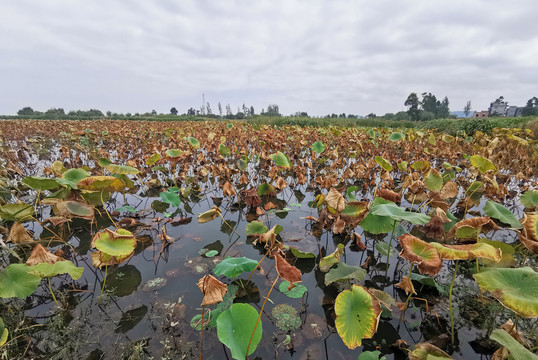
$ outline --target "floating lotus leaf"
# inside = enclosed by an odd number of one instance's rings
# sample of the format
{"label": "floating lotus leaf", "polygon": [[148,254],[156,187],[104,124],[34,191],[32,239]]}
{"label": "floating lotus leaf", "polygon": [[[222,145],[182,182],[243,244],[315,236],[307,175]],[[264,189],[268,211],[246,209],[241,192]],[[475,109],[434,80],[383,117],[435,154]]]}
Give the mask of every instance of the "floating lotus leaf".
{"label": "floating lotus leaf", "polygon": [[490,338],[496,341],[504,347],[510,351],[510,355],[509,359],[520,360],[538,360],[538,356],[534,354],[527,349],[515,339],[509,333],[503,329],[496,329],[491,333]]}
{"label": "floating lotus leaf", "polygon": [[83,202],[77,201],[67,200],[65,201],[61,201],[56,204],[54,208],[57,215],[70,218],[73,217],[81,218],[91,220],[94,218],[94,211],[92,206],[87,204]]}
{"label": "floating lotus leaf", "polygon": [[344,244],[338,244],[337,247],[333,253],[329,255],[322,258],[321,259],[319,265],[320,271],[325,272],[329,271],[330,268],[335,264],[339,263],[341,255],[344,253]]}
{"label": "floating lotus leaf", "polygon": [[12,264],[0,273],[0,297],[4,298],[17,297],[23,299],[30,295],[34,292],[41,281],[41,277],[29,272],[30,267],[24,264]]}
{"label": "floating lotus leaf", "polygon": [[340,192],[333,188],[331,188],[328,194],[325,199],[325,203],[333,210],[339,213],[343,211],[346,207],[346,203],[345,199]]}
{"label": "floating lotus leaf", "polygon": [[188,137],[187,140],[187,141],[193,148],[198,149],[200,148],[200,144],[198,140],[196,138],[192,137]]}
{"label": "floating lotus leaf", "polygon": [[76,184],[79,189],[94,191],[115,192],[120,192],[124,190],[125,186],[124,182],[118,178],[111,176],[90,176],[83,179]]}
{"label": "floating lotus leaf", "polygon": [[287,156],[281,152],[279,151],[275,154],[273,154],[269,156],[275,163],[278,166],[285,168],[289,168],[292,166],[291,165]]}
{"label": "floating lotus leaf", "polygon": [[380,197],[375,197],[370,207],[370,211],[360,224],[362,228],[370,233],[374,234],[389,233],[393,228],[395,220],[388,216],[382,216],[374,215],[371,211],[372,207],[383,204],[391,204],[392,202],[384,199]]}
{"label": "floating lotus leaf", "polygon": [[163,202],[173,206],[177,207],[181,204],[181,200],[180,196],[176,193],[169,191],[165,191],[160,193],[159,194],[159,195]]}
{"label": "floating lotus leaf", "polygon": [[493,171],[497,170],[496,166],[489,160],[479,155],[474,155],[470,157],[470,161],[472,165],[478,169],[481,174],[485,174],[487,172],[491,170]]}
{"label": "floating lotus leaf", "polygon": [[491,292],[494,297],[498,300],[506,307],[524,317],[531,318],[538,317],[538,273],[529,267],[523,267],[521,268],[492,268],[473,275],[480,288]]}
{"label": "floating lotus leaf", "polygon": [[524,214],[524,217],[521,222],[523,228],[522,232],[518,234],[520,240],[526,248],[535,253],[538,254],[538,213],[536,214]]}
{"label": "floating lotus leaf", "polygon": [[418,264],[419,273],[435,276],[442,268],[442,262],[438,251],[433,246],[428,243],[409,234],[405,234],[399,237],[398,237],[402,250],[399,255],[412,263]]}
{"label": "floating lotus leaf", "polygon": [[203,213],[200,213],[197,218],[199,223],[205,223],[210,221],[216,218],[221,214],[221,210],[216,206],[213,206],[211,209]]}
{"label": "floating lotus leaf", "polygon": [[43,191],[48,190],[52,190],[57,188],[61,185],[54,179],[36,176],[27,176],[21,180],[21,183],[30,188],[35,190],[39,190]]}
{"label": "floating lotus leaf", "polygon": [[344,343],[348,348],[353,349],[361,345],[364,338],[370,338],[376,333],[381,311],[381,307],[378,300],[367,291],[364,287],[357,285],[353,285],[351,289],[343,291],[337,296],[334,307],[336,316],[335,325],[338,333]]}
{"label": "floating lotus leaf", "polygon": [[413,351],[409,353],[409,360],[439,360],[454,359],[442,350],[435,346],[429,343],[421,343],[416,345]]}
{"label": "floating lotus leaf", "polygon": [[174,158],[178,157],[182,155],[183,151],[179,149],[169,149],[165,151],[166,155],[172,158]]}
{"label": "floating lotus leaf", "polygon": [[63,173],[61,178],[57,178],[56,181],[61,184],[67,185],[73,189],[77,189],[77,188],[76,184],[83,179],[91,175],[86,170],[82,169],[70,169]]}
{"label": "floating lotus leaf", "polygon": [[[217,331],[218,339],[231,350],[232,358],[239,360],[243,360],[255,351],[257,346],[261,339],[262,335],[262,326],[261,321],[254,330],[258,319],[258,313],[256,309],[249,304],[235,303],[227,310],[221,313],[217,320]],[[250,347],[247,355],[247,348],[250,341]],[[251,341],[251,336],[254,331],[254,334]]]}
{"label": "floating lotus leaf", "polygon": [[94,236],[91,243],[91,246],[96,248],[106,254],[112,256],[121,257],[126,256],[132,253],[136,246],[136,239],[130,231],[123,229],[118,229],[116,233],[109,229],[105,229]]}
{"label": "floating lotus leaf", "polygon": [[389,161],[380,156],[375,156],[375,162],[388,172],[392,171],[393,169],[393,168]]}
{"label": "floating lotus leaf", "polygon": [[431,217],[422,213],[418,213],[407,211],[402,207],[400,207],[395,204],[391,202],[387,202],[389,203],[373,204],[370,208],[370,213],[377,216],[388,217],[395,221],[399,221],[404,220],[408,221],[416,225],[423,225],[428,223]]}
{"label": "floating lotus leaf", "polygon": [[434,247],[439,253],[442,259],[449,260],[473,260],[477,258],[485,258],[497,262],[501,260],[502,256],[502,251],[499,249],[485,243],[481,243],[462,245],[445,245],[433,242],[429,244]]}
{"label": "floating lotus leaf", "polygon": [[19,222],[15,222],[11,228],[8,236],[7,241],[10,242],[17,244],[34,242],[34,240],[30,235],[24,226]]}
{"label": "floating lotus leaf", "polygon": [[218,151],[221,155],[225,156],[229,156],[231,155],[231,151],[230,148],[229,148],[223,144],[219,144]]}
{"label": "floating lotus leaf", "polygon": [[109,171],[114,174],[137,175],[141,172],[137,169],[133,167],[126,165],[109,164],[106,168]]}
{"label": "floating lotus leaf", "polygon": [[253,271],[259,263],[255,260],[244,257],[237,258],[233,257],[228,257],[222,261],[214,268],[214,273],[219,276],[223,275],[231,278],[235,278],[240,275],[244,272],[249,272]]}
{"label": "floating lotus leaf", "polygon": [[222,301],[223,301],[223,297],[227,291],[227,285],[221,282],[217,279],[211,275],[206,275],[199,280],[197,284],[198,287],[202,292],[204,296],[201,306],[208,305],[213,305]]}
{"label": "floating lotus leaf", "polygon": [[297,330],[302,324],[302,321],[298,314],[297,309],[286,303],[277,305],[272,309],[271,314],[276,319],[275,323],[276,327],[282,331],[288,332]]}
{"label": "floating lotus leaf", "polygon": [[527,190],[520,198],[520,202],[528,209],[534,209],[538,208],[538,190]]}
{"label": "floating lotus leaf", "polygon": [[330,269],[325,276],[325,285],[328,285],[334,282],[339,281],[343,281],[353,279],[360,281],[362,281],[366,275],[366,270],[360,267],[356,266],[351,266],[344,263],[338,263],[336,267]]}
{"label": "floating lotus leaf", "polygon": [[520,222],[510,210],[498,203],[488,200],[485,206],[484,205],[484,210],[485,214],[492,218],[498,219],[500,221],[506,224],[509,224],[512,228],[521,230],[522,226]]}
{"label": "floating lotus leaf", "polygon": [[439,172],[431,167],[424,179],[424,183],[429,190],[434,191],[439,191],[442,189],[443,185],[443,179]]}
{"label": "floating lotus leaf", "polygon": [[45,262],[40,263],[29,267],[28,271],[32,274],[42,277],[51,277],[63,274],[68,274],[75,280],[79,280],[85,268],[81,267],[77,267],[73,262],[66,260],[62,260],[64,261],[59,261],[52,264]]}
{"label": "floating lotus leaf", "polygon": [[31,205],[23,203],[18,203],[16,204],[7,204],[0,206],[0,219],[8,221],[17,221],[19,222],[24,221],[31,220],[34,213],[34,209]]}
{"label": "floating lotus leaf", "polygon": [[36,265],[42,263],[46,263],[53,264],[60,261],[64,261],[65,259],[61,257],[57,256],[53,254],[47,249],[40,244],[37,244],[32,251],[29,258],[27,259],[26,264],[30,266]]}
{"label": "floating lotus leaf", "polygon": [[158,153],[154,153],[145,161],[146,165],[151,166],[155,164],[155,163],[161,159],[161,155]]}
{"label": "floating lotus leaf", "polygon": [[279,286],[279,289],[282,293],[291,298],[301,298],[308,290],[305,285],[299,284],[295,286],[290,289],[291,284],[287,281],[282,281]]}
{"label": "floating lotus leaf", "polygon": [[315,256],[313,253],[309,252],[304,252],[296,248],[292,247],[287,247],[296,258],[315,258]]}
{"label": "floating lotus leaf", "polygon": [[245,230],[246,230],[246,234],[247,236],[254,235],[260,235],[265,233],[269,230],[268,229],[263,222],[256,220],[249,223],[248,223]]}
{"label": "floating lotus leaf", "polygon": [[314,142],[311,147],[312,151],[318,154],[321,154],[325,149],[325,145],[320,141],[316,141],[318,142]]}

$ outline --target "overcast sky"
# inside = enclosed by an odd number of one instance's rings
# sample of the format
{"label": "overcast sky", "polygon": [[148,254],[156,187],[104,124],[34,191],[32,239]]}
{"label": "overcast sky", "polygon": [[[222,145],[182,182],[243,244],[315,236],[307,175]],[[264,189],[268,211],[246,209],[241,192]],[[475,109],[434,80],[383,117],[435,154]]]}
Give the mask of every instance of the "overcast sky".
{"label": "overcast sky", "polygon": [[524,105],[528,99],[538,95],[538,0],[490,1],[486,0],[296,1],[148,0],[48,1],[0,0],[0,114],[13,114],[26,105],[41,111],[60,106],[66,110],[98,108],[103,111],[140,113],[153,111],[168,113],[173,105],[183,114],[190,107],[200,108],[203,94],[215,113],[218,102],[230,104],[234,112],[244,103],[255,108],[256,113],[269,104],[278,104],[283,115],[305,110],[311,115],[334,113],[359,114],[395,112],[406,109],[403,104],[409,93],[433,92],[439,99],[448,95],[451,110],[462,110],[467,100],[472,100],[473,111],[487,109],[490,102],[502,94],[510,105]]}

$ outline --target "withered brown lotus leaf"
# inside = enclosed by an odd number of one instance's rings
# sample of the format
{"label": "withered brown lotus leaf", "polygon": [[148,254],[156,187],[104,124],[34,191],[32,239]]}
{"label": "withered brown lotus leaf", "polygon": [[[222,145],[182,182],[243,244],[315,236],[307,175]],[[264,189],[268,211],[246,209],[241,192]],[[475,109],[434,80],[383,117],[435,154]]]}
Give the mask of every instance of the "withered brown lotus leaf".
{"label": "withered brown lotus leaf", "polygon": [[267,202],[264,206],[264,208],[266,211],[270,211],[269,210],[277,208],[277,206],[272,202]]}
{"label": "withered brown lotus leaf", "polygon": [[448,236],[451,238],[455,238],[457,233],[458,229],[462,227],[471,227],[477,229],[477,233],[478,232],[486,233],[492,230],[499,230],[498,226],[492,221],[490,217],[486,216],[481,217],[475,217],[467,219],[462,220],[455,224],[453,228],[449,231]]}
{"label": "withered brown lotus leaf", "polygon": [[71,222],[72,220],[68,218],[60,216],[53,216],[44,220],[44,223],[50,222],[53,226],[57,226],[63,224],[67,222]]}
{"label": "withered brown lotus leaf", "polygon": [[7,241],[10,242],[17,244],[25,243],[34,242],[34,240],[29,234],[25,227],[19,222],[15,222],[11,228],[8,236]]}
{"label": "withered brown lotus leaf", "polygon": [[391,201],[395,203],[397,203],[401,202],[401,195],[391,190],[382,188],[378,190],[377,195],[378,196],[386,200]]}
{"label": "withered brown lotus leaf", "polygon": [[226,182],[222,187],[223,192],[224,196],[230,196],[230,197],[236,194],[236,193],[231,184],[229,181],[226,181]]}
{"label": "withered brown lotus leaf", "polygon": [[247,205],[251,208],[253,208],[257,207],[261,205],[261,199],[257,192],[256,188],[253,188],[249,190],[245,190],[241,193],[243,199]]}
{"label": "withered brown lotus leaf", "polygon": [[533,252],[533,253],[538,254],[538,234],[537,232],[538,214],[524,214],[524,218],[520,221],[524,228],[518,234],[520,240],[526,248]]}
{"label": "withered brown lotus leaf", "polygon": [[398,238],[399,242],[402,247],[402,250],[399,255],[412,263],[418,264],[418,268],[421,274],[426,274],[434,277],[442,269],[442,261],[438,251],[428,243],[409,234],[404,234]]}
{"label": "withered brown lotus leaf", "polygon": [[278,251],[273,251],[272,254],[274,257],[277,271],[281,278],[289,282],[291,289],[294,285],[293,284],[301,281],[301,271],[287,262]]}
{"label": "withered brown lotus leaf", "polygon": [[353,240],[358,248],[362,251],[366,250],[366,246],[361,240],[361,235],[357,233],[353,233],[352,238],[353,236]]}
{"label": "withered brown lotus leaf", "polygon": [[432,238],[440,239],[444,238],[445,232],[444,228],[444,224],[450,222],[445,212],[442,208],[436,207],[434,213],[434,215],[432,215],[430,221],[422,227],[422,229],[426,236]]}
{"label": "withered brown lotus leaf", "polygon": [[411,280],[406,276],[403,276],[401,281],[394,285],[404,290],[407,296],[408,295],[411,294],[409,293],[416,294],[416,292],[413,285]]}
{"label": "withered brown lotus leaf", "polygon": [[276,188],[280,190],[282,190],[287,187],[287,183],[283,178],[279,176],[276,180],[275,185]]}
{"label": "withered brown lotus leaf", "polygon": [[326,204],[337,212],[339,213],[343,211],[345,208],[346,203],[345,199],[340,192],[333,188],[331,188],[326,198],[325,199]]}
{"label": "withered brown lotus leaf", "polygon": [[26,265],[33,266],[42,263],[46,263],[53,264],[59,261],[65,260],[63,258],[53,254],[47,249],[40,244],[37,244],[35,248],[32,251],[30,256],[26,262]]}
{"label": "withered brown lotus leaf", "polygon": [[340,234],[344,232],[346,226],[346,222],[339,216],[336,220],[333,225],[333,233],[336,234]]}
{"label": "withered brown lotus leaf", "polygon": [[213,305],[223,301],[223,297],[227,291],[227,285],[221,282],[212,275],[207,275],[198,280],[197,286],[201,291],[204,296],[201,304],[202,306],[209,305]]}
{"label": "withered brown lotus leaf", "polygon": [[448,181],[448,182],[444,184],[440,191],[440,195],[442,199],[448,199],[453,198],[458,195],[459,192],[457,184],[452,181]]}

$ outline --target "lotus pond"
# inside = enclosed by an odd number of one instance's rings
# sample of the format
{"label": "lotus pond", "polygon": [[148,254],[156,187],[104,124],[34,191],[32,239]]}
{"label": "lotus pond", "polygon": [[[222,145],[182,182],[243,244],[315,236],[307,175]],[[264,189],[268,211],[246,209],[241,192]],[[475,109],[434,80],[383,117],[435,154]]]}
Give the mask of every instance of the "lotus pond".
{"label": "lotus pond", "polygon": [[0,127],[0,359],[354,359],[537,359],[538,309],[538,145],[528,131],[500,129],[455,137],[431,131],[325,127],[273,127],[234,122],[45,121],[1,121]]}

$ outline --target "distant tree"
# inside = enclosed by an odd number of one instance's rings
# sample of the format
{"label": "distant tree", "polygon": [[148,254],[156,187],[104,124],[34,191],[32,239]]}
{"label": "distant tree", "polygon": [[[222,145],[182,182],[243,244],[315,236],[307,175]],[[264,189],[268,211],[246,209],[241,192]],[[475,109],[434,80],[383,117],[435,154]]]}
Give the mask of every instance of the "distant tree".
{"label": "distant tree", "polygon": [[441,102],[436,114],[436,118],[449,118],[450,116],[449,102],[448,97],[445,96],[443,100]]}
{"label": "distant tree", "polygon": [[333,112],[330,116],[330,118],[338,118],[338,115],[334,113]]}
{"label": "distant tree", "polygon": [[209,103],[208,101],[206,104],[206,109],[207,115],[212,115],[212,111]]}
{"label": "distant tree", "polygon": [[436,96],[430,93],[422,93],[422,100],[420,103],[421,109],[423,110],[434,114],[434,116],[437,116],[440,105],[440,103],[437,99]]}
{"label": "distant tree", "polygon": [[156,110],[152,110],[151,113],[151,115],[157,115],[157,114]]}
{"label": "distant tree", "polygon": [[188,109],[187,114],[188,115],[192,116],[196,115],[196,111],[195,109],[191,107],[191,108]]}
{"label": "distant tree", "polygon": [[534,116],[538,115],[538,97],[534,97],[528,100],[526,106],[523,108],[522,112],[522,116]]}
{"label": "distant tree", "polygon": [[235,116],[233,117],[236,119],[244,119],[245,117],[245,113],[241,112],[237,112]]}
{"label": "distant tree", "polygon": [[404,111],[400,111],[394,115],[394,120],[399,121],[407,121],[411,120],[410,116],[409,116],[408,112]]}
{"label": "distant tree", "polygon": [[125,116],[127,117],[131,117],[131,113],[126,113]]}
{"label": "distant tree", "polygon": [[179,114],[178,113],[178,110],[174,107],[173,106],[170,110],[170,114],[175,115]]}
{"label": "distant tree", "polygon": [[220,117],[222,118],[223,114],[222,106],[220,102],[218,104],[218,109]]}
{"label": "distant tree", "polygon": [[279,111],[279,106],[275,104],[270,104],[269,106],[268,104],[267,110],[265,113],[266,116],[281,116],[280,112]]}
{"label": "distant tree", "polygon": [[385,119],[387,120],[391,120],[396,116],[392,113],[387,113],[381,117]]}
{"label": "distant tree", "polygon": [[65,115],[65,112],[63,108],[51,108],[45,112],[46,115],[61,116]]}
{"label": "distant tree", "polygon": [[466,117],[469,116],[470,113],[472,108],[471,105],[471,100],[469,100],[464,107],[463,110]]}
{"label": "distant tree", "polygon": [[254,107],[252,105],[250,108],[250,112],[249,110],[251,116],[254,115],[255,115]]}
{"label": "distant tree", "polygon": [[410,119],[414,121],[418,121],[419,119],[419,101],[418,97],[416,93],[411,93],[406,100],[404,104],[404,105],[408,107],[407,113],[408,113]]}
{"label": "distant tree", "polygon": [[107,111],[106,114],[107,117],[111,117],[112,116],[112,112],[111,111]]}
{"label": "distant tree", "polygon": [[228,118],[232,117],[233,119],[233,115],[230,104],[227,104],[226,107],[226,117]]}
{"label": "distant tree", "polygon": [[23,116],[30,115],[34,115],[35,113],[35,111],[30,107],[25,107],[21,109],[17,112],[18,115]]}
{"label": "distant tree", "polygon": [[356,120],[357,116],[357,115],[352,114],[348,114],[348,116],[346,117],[351,118],[355,118]]}

